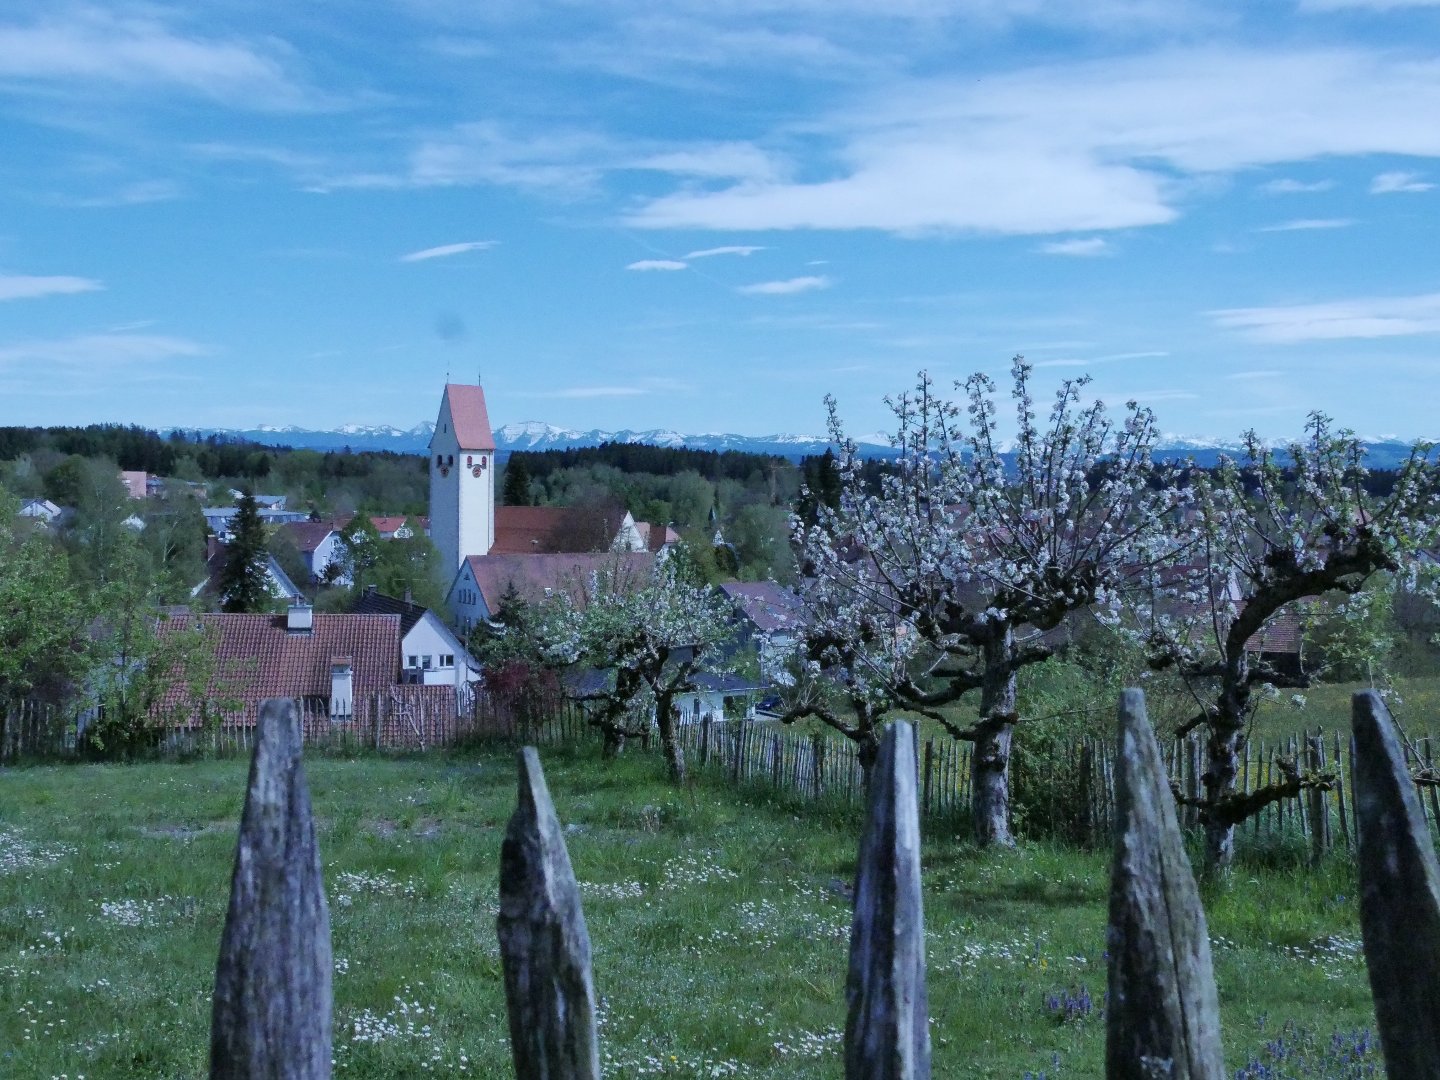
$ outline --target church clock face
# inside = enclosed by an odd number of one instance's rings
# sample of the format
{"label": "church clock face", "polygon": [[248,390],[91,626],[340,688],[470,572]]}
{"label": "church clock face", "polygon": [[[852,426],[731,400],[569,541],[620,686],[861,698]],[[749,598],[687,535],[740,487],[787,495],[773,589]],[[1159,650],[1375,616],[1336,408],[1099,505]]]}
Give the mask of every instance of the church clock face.
{"label": "church clock face", "polygon": [[475,466],[472,470],[472,474],[475,478],[479,478],[482,474],[482,470],[479,466]]}

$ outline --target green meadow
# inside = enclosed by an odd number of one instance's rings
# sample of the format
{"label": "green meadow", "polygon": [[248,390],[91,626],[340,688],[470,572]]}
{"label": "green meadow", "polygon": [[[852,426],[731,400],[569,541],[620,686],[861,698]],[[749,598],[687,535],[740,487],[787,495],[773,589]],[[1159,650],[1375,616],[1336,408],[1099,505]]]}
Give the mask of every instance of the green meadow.
{"label": "green meadow", "polygon": [[[587,748],[541,753],[584,897],[602,1013],[602,1051],[607,1077],[833,1078],[840,1075],[850,901],[859,814],[731,788],[705,776],[683,790],[664,784],[658,760],[642,754],[606,764]],[[240,759],[183,763],[41,766],[0,770],[0,1076],[192,1078],[206,1076],[212,973],[224,916],[247,765]],[[513,755],[487,751],[402,757],[312,758],[307,766],[321,843],[335,954],[335,1068],[337,1077],[506,1076],[510,1066],[495,922],[500,841],[515,798]],[[933,828],[923,848],[934,1074],[938,1077],[1094,1077],[1103,1074],[1107,854],[1033,843],[1010,852],[978,851],[948,829]],[[1315,870],[1302,869],[1303,840],[1280,835],[1246,852],[1229,882],[1205,889],[1230,1073],[1244,1078],[1378,1075],[1381,1070],[1359,937],[1352,870],[1343,856]]]}

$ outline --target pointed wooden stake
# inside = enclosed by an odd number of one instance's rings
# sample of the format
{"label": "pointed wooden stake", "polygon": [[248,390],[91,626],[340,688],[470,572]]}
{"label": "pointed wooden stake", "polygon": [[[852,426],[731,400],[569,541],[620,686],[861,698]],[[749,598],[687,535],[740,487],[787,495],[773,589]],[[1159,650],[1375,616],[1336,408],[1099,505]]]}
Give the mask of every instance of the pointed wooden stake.
{"label": "pointed wooden stake", "polygon": [[1115,783],[1117,824],[1110,896],[1106,1069],[1108,1080],[1220,1080],[1224,1076],[1218,1008],[1206,922],[1177,823],[1175,807],[1141,691],[1129,688],[1121,694]]}
{"label": "pointed wooden stake", "polygon": [[230,901],[217,966],[213,1004],[210,1077],[215,1080],[322,1080],[331,1076],[332,958],[328,914],[312,813],[301,757],[300,709],[292,699],[270,699],[262,702],[237,848]]}
{"label": "pointed wooden stake", "polygon": [[1352,716],[1355,750],[1352,766],[1358,828],[1358,852],[1362,935],[1387,1075],[1405,1080],[1440,1078],[1440,871],[1423,811],[1390,715],[1378,693],[1367,691],[1353,695]]}
{"label": "pointed wooden stake", "polygon": [[590,946],[577,885],[536,749],[527,746],[519,752],[519,791],[517,807],[508,826],[501,853],[500,906],[497,927],[503,963],[513,1060],[517,1080],[599,1080],[600,1073]]}
{"label": "pointed wooden stake", "polygon": [[909,723],[897,722],[887,725],[872,776],[866,824],[860,846],[846,994],[848,1010],[845,1049],[846,1080],[928,1080],[931,1074],[921,889],[920,840],[916,783],[917,765],[915,730]]}

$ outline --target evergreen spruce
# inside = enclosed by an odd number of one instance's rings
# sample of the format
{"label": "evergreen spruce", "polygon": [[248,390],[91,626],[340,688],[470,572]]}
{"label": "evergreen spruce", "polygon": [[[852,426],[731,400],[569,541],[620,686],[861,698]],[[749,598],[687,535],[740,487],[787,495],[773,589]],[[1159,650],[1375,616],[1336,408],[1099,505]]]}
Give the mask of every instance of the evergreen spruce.
{"label": "evergreen spruce", "polygon": [[522,456],[516,454],[510,458],[505,468],[502,492],[502,501],[505,506],[526,506],[531,504],[530,474]]}
{"label": "evergreen spruce", "polygon": [[220,583],[222,611],[236,613],[263,612],[269,608],[272,600],[267,581],[268,552],[265,533],[253,495],[247,489],[242,495],[232,522],[232,539],[227,549],[227,559]]}

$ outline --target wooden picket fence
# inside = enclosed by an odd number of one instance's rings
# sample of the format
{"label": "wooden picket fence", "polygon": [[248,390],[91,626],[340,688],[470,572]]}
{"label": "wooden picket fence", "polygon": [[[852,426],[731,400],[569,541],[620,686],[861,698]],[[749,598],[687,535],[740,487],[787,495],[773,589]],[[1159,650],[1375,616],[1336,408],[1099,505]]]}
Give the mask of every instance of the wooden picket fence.
{"label": "wooden picket fence", "polygon": [[[579,741],[592,734],[579,707],[561,696],[545,703],[538,721],[518,714],[474,687],[458,691],[448,687],[398,686],[387,692],[354,699],[349,715],[331,717],[327,701],[298,699],[303,745],[326,752],[385,751],[421,751],[489,740],[530,742],[542,745]],[[92,714],[33,700],[23,700],[0,706],[0,764],[25,760],[73,758],[82,752],[84,728],[96,722]],[[258,706],[235,711],[216,724],[157,724],[145,751],[163,758],[216,757],[251,754],[256,740]]]}
{"label": "wooden picket fence", "polygon": [[[302,718],[294,702],[275,699],[262,706],[239,835],[229,908],[220,946],[212,1011],[211,1078],[329,1078],[333,1004],[331,942],[317,837],[301,760]],[[1106,1076],[1118,1080],[1219,1080],[1226,1075],[1208,931],[1159,745],[1146,718],[1143,693],[1131,689],[1121,696],[1113,761],[1115,822],[1107,946]],[[1362,934],[1387,1074],[1395,1078],[1440,1078],[1440,865],[1394,723],[1377,694],[1355,694],[1353,723]],[[845,1072],[846,1080],[929,1080],[931,1063],[921,882],[919,760],[913,727],[889,724],[874,771],[858,853],[846,991]],[[518,799],[501,850],[499,939],[516,1080],[599,1080],[601,1073],[592,955],[580,893],[536,749],[520,750]],[[957,1066],[965,1050],[951,1049]]]}

